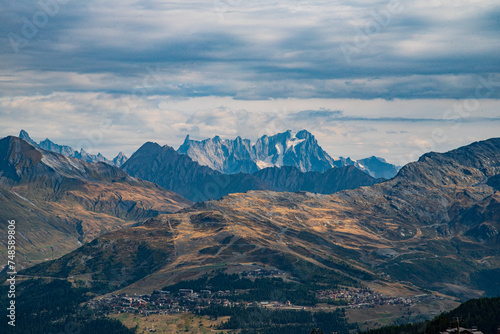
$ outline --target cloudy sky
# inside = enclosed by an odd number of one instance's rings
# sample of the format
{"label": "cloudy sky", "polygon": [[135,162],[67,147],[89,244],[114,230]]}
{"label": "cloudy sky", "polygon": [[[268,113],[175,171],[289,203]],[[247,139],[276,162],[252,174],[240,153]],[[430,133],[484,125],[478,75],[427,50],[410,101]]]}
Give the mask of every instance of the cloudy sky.
{"label": "cloudy sky", "polygon": [[500,136],[500,5],[498,0],[330,1],[259,0],[155,1],[114,1],[38,0],[0,3],[0,136],[17,135],[20,129],[26,129],[35,140],[51,139],[57,142],[112,157],[122,150],[129,155],[147,140],[177,148],[188,133],[194,139],[203,139],[217,134],[224,138],[233,138],[238,135],[254,140],[261,135],[307,128],[331,155],[358,158],[376,155],[401,165],[430,150],[444,151],[478,140]]}

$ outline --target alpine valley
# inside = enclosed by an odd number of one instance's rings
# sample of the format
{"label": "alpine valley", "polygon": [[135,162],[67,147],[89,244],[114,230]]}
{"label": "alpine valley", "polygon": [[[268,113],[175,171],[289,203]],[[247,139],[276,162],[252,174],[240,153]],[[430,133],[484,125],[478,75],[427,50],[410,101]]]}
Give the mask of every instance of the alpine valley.
{"label": "alpine valley", "polygon": [[498,191],[498,180],[500,173],[500,137],[468,145],[446,153],[427,153],[418,160],[403,167],[395,178],[381,183],[327,195],[304,192],[290,193],[263,191],[230,194],[219,200],[209,200],[171,214],[163,214],[148,220],[140,225],[105,234],[67,255],[25,270],[25,275],[81,278],[116,282],[114,289],[120,288],[128,292],[149,292],[180,281],[197,278],[216,269],[239,273],[254,265],[285,271],[288,279],[303,283],[361,285],[376,281],[381,286],[402,284],[415,289],[472,297],[493,291],[498,282],[486,280],[500,271],[499,237],[500,221],[500,195]]}
{"label": "alpine valley", "polygon": [[[425,320],[470,298],[500,295],[500,137],[478,142],[444,153],[430,152],[400,169],[376,157],[355,161],[348,158],[332,158],[321,148],[312,134],[304,130],[262,137],[254,144],[239,137],[234,140],[215,138],[201,141],[186,140],[178,150],[150,142],[144,144],[129,158],[115,163],[108,160],[92,163],[74,157],[76,151],[56,144],[43,148],[23,131],[22,138],[10,136],[0,140],[0,212],[2,233],[6,232],[8,220],[16,219],[18,256],[23,269],[18,276],[29,282],[25,291],[39,288],[32,278],[69,284],[64,289],[82,289],[82,306],[96,316],[113,317],[134,331],[139,325],[146,328],[153,323],[185,321],[175,329],[189,331],[197,316],[200,326],[195,332],[203,332],[209,328],[239,331],[250,328],[260,333],[266,318],[281,319],[269,334],[320,324],[343,333],[382,325],[374,321],[391,312],[387,324],[409,323],[412,310],[418,310],[417,320]],[[2,261],[7,262],[7,252],[1,251]],[[174,314],[187,314],[186,319],[175,318]],[[159,314],[167,318],[147,318]]]}

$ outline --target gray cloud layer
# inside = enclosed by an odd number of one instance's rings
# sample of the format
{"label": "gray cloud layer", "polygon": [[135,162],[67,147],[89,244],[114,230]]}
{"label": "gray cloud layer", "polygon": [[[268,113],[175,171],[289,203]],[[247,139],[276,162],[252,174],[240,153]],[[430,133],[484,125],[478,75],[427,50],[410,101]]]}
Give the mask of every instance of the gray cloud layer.
{"label": "gray cloud layer", "polygon": [[[473,94],[480,76],[497,75],[500,71],[498,51],[500,47],[500,7],[496,1],[256,1],[226,0],[188,2],[134,1],[93,1],[44,0],[40,1],[7,2],[0,10],[0,42],[1,65],[0,91],[3,96],[26,94],[49,94],[55,91],[102,91],[113,93],[129,94],[148,73],[148,68],[161,68],[155,75],[160,80],[148,87],[147,95],[196,96],[230,96],[240,99],[259,99],[292,97],[313,98],[463,98]],[[500,94],[497,90],[487,97],[498,98]]]}

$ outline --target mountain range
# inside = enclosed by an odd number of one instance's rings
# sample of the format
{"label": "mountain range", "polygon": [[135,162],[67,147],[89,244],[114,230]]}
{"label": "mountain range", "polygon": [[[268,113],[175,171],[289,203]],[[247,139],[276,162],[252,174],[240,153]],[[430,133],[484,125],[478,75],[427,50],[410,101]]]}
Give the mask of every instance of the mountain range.
{"label": "mountain range", "polygon": [[113,159],[109,160],[100,153],[96,155],[91,154],[86,152],[82,147],[80,153],[69,146],[61,145],[57,144],[48,139],[48,138],[38,143],[31,139],[30,135],[24,130],[20,130],[19,138],[23,139],[34,146],[38,147],[45,150],[61,154],[66,156],[75,158],[83,160],[83,161],[92,163],[97,162],[104,162],[114,166],[120,167],[128,158],[121,152]]}
{"label": "mountain range", "polygon": [[300,131],[295,134],[289,130],[272,136],[263,135],[253,146],[249,139],[243,139],[239,136],[235,139],[222,139],[218,136],[200,141],[190,139],[189,134],[177,151],[187,155],[200,164],[226,174],[245,173],[253,173],[264,168],[289,166],[298,168],[302,172],[308,172],[313,171],[324,172],[333,167],[343,167],[352,165],[375,178],[384,178],[389,179],[395,176],[400,168],[388,163],[383,158],[371,157],[357,161],[349,158],[333,158],[324,151],[311,133],[305,130]]}
{"label": "mountain range", "polygon": [[17,246],[22,259],[19,265],[26,267],[48,259],[56,258],[72,250],[103,233],[131,225],[160,213],[173,212],[190,205],[190,201],[176,194],[180,194],[197,201],[219,198],[228,194],[257,190],[334,192],[339,190],[374,184],[379,181],[354,168],[340,168],[322,173],[315,172],[303,173],[292,167],[264,169],[254,175],[242,173],[226,175],[192,161],[188,156],[178,153],[170,147],[147,143],[137,151],[123,169],[133,175],[151,181],[176,192],[174,193],[148,182],[140,180],[128,175],[108,162],[88,163],[70,155],[77,156],[70,147],[53,144],[49,139],[36,144],[25,131],[20,131],[23,138],[7,137],[1,140],[0,162],[0,188],[2,207],[0,218],[6,221],[18,216],[23,222],[19,232],[23,237]]}
{"label": "mountain range", "polygon": [[[233,140],[229,139],[222,139],[218,136],[200,141],[192,140],[187,136],[184,142],[176,152],[187,155],[194,161],[202,165],[224,174],[231,174],[244,173],[251,174],[266,168],[287,166],[296,168],[303,172],[309,172],[313,171],[324,172],[333,167],[353,166],[375,178],[390,179],[397,174],[399,167],[386,162],[383,158],[373,156],[365,159],[355,160],[348,158],[332,158],[324,151],[310,132],[303,130],[295,134],[290,130],[271,136],[265,135],[258,139],[255,145],[251,144],[250,140],[239,137]],[[21,130],[19,136],[34,146],[70,157],[78,158],[87,162],[105,162],[120,168],[128,159],[121,151],[114,159],[109,160],[101,154],[94,155],[86,152],[83,148],[78,151],[68,146],[56,144],[48,138],[38,143],[33,140],[25,130]]]}
{"label": "mountain range", "polygon": [[[16,249],[19,268],[63,255],[98,236],[103,233],[129,226],[162,213],[174,212],[191,205],[190,201],[177,194],[160,187],[152,183],[131,177],[120,169],[103,162],[91,163],[42,149],[20,138],[11,136],[0,139],[0,218],[3,223],[0,226],[1,233],[6,236],[7,220],[16,220]],[[1,252],[0,257],[6,264],[6,252]]]}
{"label": "mountain range", "polygon": [[193,161],[188,155],[180,154],[168,145],[162,146],[155,143],[148,142],[140,148],[123,164],[122,169],[132,176],[153,182],[165,188],[178,193],[192,201],[197,202],[213,199],[218,199],[232,193],[242,193],[252,190],[297,191],[308,191],[329,194],[337,191],[371,185],[381,181],[351,166],[339,168],[331,168],[323,173],[317,172],[302,172],[296,167],[279,167],[266,168],[251,174],[247,173],[225,174]]}
{"label": "mountain range", "polygon": [[[143,292],[161,288],[169,284],[200,276],[218,268],[239,274],[251,265],[283,270],[291,281],[350,285],[369,284],[391,286],[402,285],[419,287],[420,291],[434,291],[468,297],[481,295],[497,282],[495,273],[500,272],[500,194],[497,187],[500,174],[500,138],[493,138],[444,153],[427,153],[418,160],[403,167],[393,179],[381,183],[327,195],[304,192],[290,193],[266,191],[253,191],[228,195],[219,200],[210,200],[173,213],[152,218],[140,225],[105,234],[57,260],[45,262],[24,271],[25,275],[85,278],[115,282],[115,287],[130,292]],[[159,158],[147,163],[161,169],[161,156],[174,153],[174,149],[149,143],[144,151]],[[268,173],[280,172],[276,168]]]}

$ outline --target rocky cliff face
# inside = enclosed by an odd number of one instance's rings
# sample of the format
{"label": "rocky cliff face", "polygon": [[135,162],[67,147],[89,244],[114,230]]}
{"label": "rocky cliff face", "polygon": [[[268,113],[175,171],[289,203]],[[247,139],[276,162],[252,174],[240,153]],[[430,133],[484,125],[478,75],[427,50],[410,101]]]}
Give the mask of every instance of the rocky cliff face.
{"label": "rocky cliff face", "polygon": [[43,150],[17,137],[7,137],[0,140],[0,200],[1,204],[0,217],[3,223],[0,228],[4,233],[7,220],[16,220],[20,237],[17,244],[21,265],[30,265],[45,259],[62,255],[93,239],[102,233],[128,226],[161,213],[174,212],[190,205],[189,201],[179,195],[148,182],[131,177],[118,168],[104,163],[87,163],[78,159]]}
{"label": "rocky cliff face", "polygon": [[322,172],[330,169],[333,165],[333,160],[319,145],[317,141],[312,134],[305,130],[301,131],[294,135],[290,130],[286,132],[269,137],[265,136],[258,139],[254,147],[254,152],[257,162],[260,167],[281,166],[292,166],[296,167],[303,172],[310,171],[317,171]]}
{"label": "rocky cliff face", "polygon": [[[215,266],[237,272],[242,270],[242,264],[253,263],[281,268],[297,281],[320,282],[326,278],[347,284],[354,281],[367,282],[375,279],[388,285],[408,281],[422,288],[471,297],[481,295],[476,273],[486,273],[500,269],[498,199],[498,191],[487,182],[500,174],[500,138],[472,144],[444,154],[430,153],[423,156],[419,160],[404,167],[394,179],[372,186],[342,191],[333,195],[319,195],[308,193],[283,193],[260,191],[229,195],[220,200],[200,203],[174,214],[164,215],[150,220],[141,226],[108,234],[57,261],[49,262],[32,269],[29,273],[67,277],[92,274],[102,279],[123,281],[129,292],[158,288],[183,279],[211,271]],[[147,263],[147,276],[137,276],[135,263]],[[110,255],[125,253],[125,248],[134,254],[126,257],[113,257],[112,265],[113,271],[108,270]]]}
{"label": "rocky cliff face", "polygon": [[249,140],[238,137],[234,140],[228,139],[222,139],[216,135],[213,139],[206,139],[201,141],[191,140],[188,135],[183,144],[179,147],[178,152],[187,155],[200,164],[206,166],[223,173],[230,174],[242,172],[253,173],[263,168],[288,166],[297,168],[302,172],[318,171],[323,172],[333,167],[343,167],[352,165],[375,178],[392,178],[397,172],[398,168],[382,159],[374,157],[356,161],[349,158],[332,159],[321,147],[313,135],[304,129],[296,134],[289,130],[272,136],[265,135],[258,139],[254,146]]}
{"label": "rocky cliff face", "polygon": [[191,140],[188,135],[184,142],[179,148],[177,152],[188,155],[193,160],[204,166],[207,166],[222,173],[231,174],[242,172],[247,173],[251,173],[259,169],[253,160],[252,153],[252,147],[250,141],[246,139],[244,140],[239,136],[234,140],[222,140],[218,135],[211,139],[207,139],[200,141]]}
{"label": "rocky cliff face", "polygon": [[251,145],[249,140],[238,137],[234,140],[222,140],[217,136],[212,139],[208,139],[201,141],[190,140],[188,136],[183,144],[179,147],[178,152],[190,156],[194,161],[224,173],[234,173],[243,172],[252,173],[260,169],[268,167],[294,166],[303,172],[310,171],[325,171],[333,166],[333,161],[329,155],[321,149],[316,140],[310,133],[304,130],[294,134],[290,131],[271,136],[264,136],[258,139],[255,145]]}

